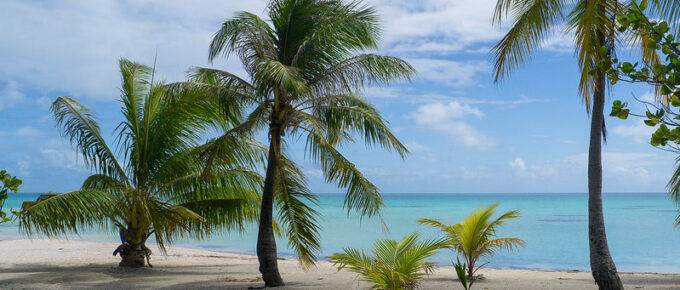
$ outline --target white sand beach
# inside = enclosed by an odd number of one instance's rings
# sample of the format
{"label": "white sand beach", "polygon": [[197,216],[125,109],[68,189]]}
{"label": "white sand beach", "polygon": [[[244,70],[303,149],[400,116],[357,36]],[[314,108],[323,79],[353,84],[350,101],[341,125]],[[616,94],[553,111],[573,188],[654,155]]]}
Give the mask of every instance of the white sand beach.
{"label": "white sand beach", "polygon": [[[152,260],[153,268],[135,269],[121,269],[117,267],[119,259],[111,254],[118,244],[75,241],[39,240],[0,241],[0,289],[219,289],[247,289],[251,287],[262,287],[264,284],[259,277],[257,258],[252,256],[173,247],[168,248],[167,256],[162,256],[156,248]],[[511,269],[484,269],[479,272],[486,278],[474,285],[472,289],[597,289],[589,272],[515,270]],[[356,274],[344,270],[339,272],[328,262],[321,262],[317,268],[304,272],[293,259],[282,259],[279,265],[287,285],[279,289],[368,289],[368,284],[358,281]],[[627,289],[680,289],[680,274],[622,273],[621,277]],[[452,267],[440,267],[435,273],[424,280],[420,289],[461,289]]]}

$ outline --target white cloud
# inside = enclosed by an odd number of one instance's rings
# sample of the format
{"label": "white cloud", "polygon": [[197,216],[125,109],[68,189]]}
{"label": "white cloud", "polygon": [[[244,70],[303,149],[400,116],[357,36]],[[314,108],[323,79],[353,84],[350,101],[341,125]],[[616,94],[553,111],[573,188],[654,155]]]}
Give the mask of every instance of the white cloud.
{"label": "white cloud", "polygon": [[43,135],[42,132],[41,132],[33,127],[29,126],[24,126],[19,128],[18,128],[14,134],[18,137],[31,137],[31,138],[35,137],[39,137]]}
{"label": "white cloud", "polygon": [[646,93],[642,95],[642,96],[637,99],[639,99],[644,102],[652,103],[656,103],[657,101],[656,96],[651,92],[646,92]]}
{"label": "white cloud", "polygon": [[407,87],[378,87],[372,86],[374,87],[368,87],[363,90],[363,94],[366,98],[375,99],[402,99],[405,97],[409,97],[408,92],[410,89]]}
{"label": "white cloud", "polygon": [[415,117],[418,122],[424,124],[435,124],[450,119],[459,119],[471,115],[480,118],[484,117],[484,113],[477,108],[457,101],[451,101],[447,103],[433,103],[420,106],[415,114]]}
{"label": "white cloud", "polygon": [[18,160],[17,163],[17,168],[19,171],[19,176],[26,177],[30,176],[31,174],[29,162],[25,160]]}
{"label": "white cloud", "polygon": [[518,171],[516,172],[522,172],[526,171],[527,168],[526,163],[522,158],[518,157],[514,158],[516,159],[510,161],[509,164],[510,167],[516,170]]}
{"label": "white cloud", "polygon": [[42,96],[36,100],[36,104],[40,106],[41,107],[45,108],[49,108],[53,100],[45,96]]}
{"label": "white cloud", "polygon": [[473,61],[461,62],[448,60],[421,58],[411,58],[406,60],[417,70],[417,78],[420,79],[448,85],[458,87],[476,84],[474,78],[477,74],[490,72],[490,67],[487,62],[477,61]]}
{"label": "white cloud", "polygon": [[19,85],[15,80],[10,80],[5,83],[3,88],[0,91],[0,111],[6,108],[10,108],[23,101],[24,95],[21,90]]}
{"label": "white cloud", "polygon": [[423,0],[419,1],[405,0],[374,0],[368,2],[377,6],[378,12],[382,15],[382,19],[385,24],[385,42],[390,50],[403,53],[434,52],[454,53],[474,45],[499,39],[502,35],[502,29],[491,26],[491,19],[496,0]]}
{"label": "white cloud", "polygon": [[519,105],[536,103],[540,103],[549,102],[551,99],[537,98],[532,98],[527,96],[521,93],[518,98],[513,100],[514,99],[508,100],[490,100],[478,99],[464,98],[458,99],[468,104],[481,104],[502,105]]}
{"label": "white cloud", "polygon": [[[0,25],[4,40],[0,46],[0,55],[5,56],[0,67],[0,79],[18,78],[15,81],[40,91],[51,92],[58,91],[81,97],[101,99],[117,98],[119,81],[117,61],[121,56],[147,64],[153,64],[154,54],[158,53],[158,70],[160,75],[171,80],[183,79],[185,70],[194,65],[207,65],[207,50],[212,35],[224,20],[232,16],[235,11],[247,10],[259,14],[263,13],[268,1],[229,1],[211,0],[191,2],[175,0],[169,1],[117,1],[113,0],[93,1],[68,0],[56,2],[0,1],[0,11],[4,12],[0,18]],[[241,72],[235,57],[226,64],[229,70]],[[220,60],[215,63],[224,66],[225,60]]]}
{"label": "white cloud", "polygon": [[[658,180],[661,176],[653,176],[649,174],[650,169],[663,163],[656,154],[642,153],[604,152],[602,154],[603,177],[612,181],[627,181],[632,179],[642,184],[652,182]],[[587,172],[588,154],[584,153],[567,157],[552,164],[553,167],[558,170],[560,175],[567,174],[581,174],[586,177]]]}
{"label": "white cloud", "polygon": [[551,34],[546,38],[545,38],[541,44],[541,48],[548,51],[563,53],[570,53],[574,51],[574,40],[575,36],[573,32],[565,33],[567,28],[563,25],[559,25],[554,28]]}
{"label": "white cloud", "polygon": [[411,116],[417,123],[425,128],[437,131],[449,135],[454,142],[468,148],[483,150],[495,147],[495,141],[480,132],[475,128],[466,122],[459,119],[469,116],[481,118],[485,115],[478,108],[456,101],[452,101],[447,103],[433,103],[420,106]]}
{"label": "white cloud", "polygon": [[304,172],[305,175],[317,177],[323,177],[323,171],[319,169],[305,169]]}
{"label": "white cloud", "polygon": [[46,143],[44,148],[40,150],[40,158],[31,161],[45,163],[54,168],[68,169],[80,172],[87,172],[87,169],[82,162],[78,162],[78,155],[74,149],[65,141],[56,139],[51,139]]}
{"label": "white cloud", "polygon": [[655,128],[646,125],[640,122],[636,122],[636,124],[630,125],[619,125],[615,127],[611,130],[612,134],[627,137],[632,137],[635,142],[642,143],[649,143],[651,135],[655,130]]}
{"label": "white cloud", "polygon": [[404,144],[409,151],[414,152],[427,152],[431,151],[431,148],[429,146],[420,144],[416,142],[411,141]]}

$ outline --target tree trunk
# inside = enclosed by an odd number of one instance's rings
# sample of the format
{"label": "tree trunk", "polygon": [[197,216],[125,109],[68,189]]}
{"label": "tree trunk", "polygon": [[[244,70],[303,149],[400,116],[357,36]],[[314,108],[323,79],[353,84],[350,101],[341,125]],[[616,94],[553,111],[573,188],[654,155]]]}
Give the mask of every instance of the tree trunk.
{"label": "tree trunk", "polygon": [[[134,268],[145,267],[149,259],[150,254],[151,256],[151,251],[146,247],[144,243],[138,244],[134,244],[126,243],[121,245],[114,251],[114,255],[119,254],[121,258],[121,262],[119,263],[119,267],[130,267]],[[152,267],[149,261],[148,266]]]}
{"label": "tree trunk", "polygon": [[281,124],[270,124],[270,131],[271,136],[267,167],[262,198],[261,207],[259,229],[257,243],[257,251],[258,259],[260,264],[259,269],[265,283],[265,287],[272,287],[283,286],[284,283],[278,269],[276,242],[273,229],[273,202],[275,175],[278,169],[281,144]]}
{"label": "tree trunk", "polygon": [[604,121],[605,83],[605,76],[604,72],[597,72],[595,77],[596,85],[592,101],[593,102],[592,109],[588,166],[588,183],[589,197],[588,201],[589,225],[588,223],[591,271],[599,289],[624,289],[617,272],[616,267],[610,254],[607,241],[603,214],[602,197],[602,167],[601,152]]}
{"label": "tree trunk", "polygon": [[134,228],[132,225],[128,225],[127,229],[119,229],[119,233],[122,244],[112,253],[115,257],[118,253],[121,258],[121,262],[119,263],[119,267],[130,267],[137,268],[147,266],[152,267],[150,260],[151,250],[146,247],[145,244],[146,239],[149,235],[145,233],[142,238],[142,242],[137,242],[129,240],[128,238],[133,237],[139,234],[139,230]]}

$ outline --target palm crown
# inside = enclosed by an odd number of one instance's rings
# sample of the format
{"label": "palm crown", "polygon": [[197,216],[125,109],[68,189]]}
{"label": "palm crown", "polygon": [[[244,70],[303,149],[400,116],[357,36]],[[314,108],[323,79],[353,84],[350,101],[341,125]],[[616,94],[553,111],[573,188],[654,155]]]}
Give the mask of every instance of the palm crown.
{"label": "palm crown", "polygon": [[[207,162],[203,152],[207,146],[213,146],[214,140],[209,140],[207,144],[199,145],[198,141],[207,130],[213,128],[228,128],[234,125],[228,117],[233,113],[221,109],[213,102],[190,90],[175,90],[153,80],[154,69],[141,64],[122,59],[120,65],[122,79],[121,96],[123,120],[117,127],[117,139],[120,146],[119,154],[126,159],[122,164],[105,141],[91,111],[70,97],[59,97],[50,108],[63,133],[80,153],[84,161],[95,173],[85,180],[81,189],[56,196],[35,204],[20,215],[20,226],[29,234],[35,230],[53,236],[95,226],[120,232],[122,243],[139,250],[151,235],[163,251],[166,242],[178,237],[191,237],[200,238],[216,229],[241,229],[245,221],[255,219],[262,178],[251,169],[262,159],[262,149],[247,142],[220,143],[224,150],[210,160],[213,169],[209,174],[203,171]],[[124,259],[125,249],[119,248]]]}

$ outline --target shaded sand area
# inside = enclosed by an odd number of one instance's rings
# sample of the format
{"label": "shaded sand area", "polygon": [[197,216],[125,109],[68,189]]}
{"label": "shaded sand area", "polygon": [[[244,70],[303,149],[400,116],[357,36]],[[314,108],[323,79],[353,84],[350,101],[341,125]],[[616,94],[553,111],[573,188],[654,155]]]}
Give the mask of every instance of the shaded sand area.
{"label": "shaded sand area", "polygon": [[[256,256],[232,254],[181,248],[168,248],[168,256],[162,257],[156,248],[151,260],[155,268],[135,269],[117,269],[118,258],[111,254],[118,244],[74,241],[22,240],[0,241],[0,289],[146,289],[150,288],[173,289],[246,289],[265,285],[259,277]],[[597,289],[589,273],[495,269],[484,269],[480,271],[486,278],[474,285],[472,289]],[[321,262],[317,268],[306,272],[299,268],[297,261],[283,258],[280,262],[281,271],[287,286],[277,289],[368,289],[368,284],[358,281],[356,274],[345,271],[338,272],[329,262]],[[627,289],[680,289],[680,274],[621,274]],[[440,267],[435,273],[424,280],[420,289],[461,289],[451,267]]]}

